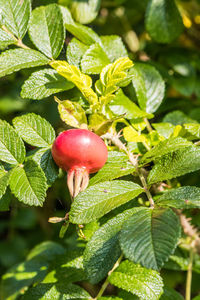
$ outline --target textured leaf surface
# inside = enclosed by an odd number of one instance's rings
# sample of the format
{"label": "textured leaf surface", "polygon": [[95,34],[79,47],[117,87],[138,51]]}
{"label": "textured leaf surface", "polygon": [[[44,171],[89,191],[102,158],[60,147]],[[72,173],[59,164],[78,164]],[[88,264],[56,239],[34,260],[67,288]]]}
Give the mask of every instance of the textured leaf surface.
{"label": "textured leaf surface", "polygon": [[125,256],[136,263],[140,263],[143,267],[159,270],[165,262],[174,251],[181,233],[181,229],[177,215],[170,209],[152,209],[141,207],[143,208],[135,208],[135,212],[124,224],[121,231],[120,236],[120,244]]}
{"label": "textured leaf surface", "polygon": [[0,160],[1,160],[10,164],[14,164],[21,163],[24,161],[26,153],[24,143],[15,131],[13,127],[5,121],[0,121]]}
{"label": "textured leaf surface", "polygon": [[66,252],[65,251],[64,247],[57,243],[52,241],[45,241],[35,246],[30,252],[27,257],[27,260],[31,260],[34,258],[40,259],[44,261],[49,261],[54,260],[58,255],[62,255]]}
{"label": "textured leaf surface", "polygon": [[149,113],[154,113],[158,108],[162,102],[162,101],[164,97],[165,85],[163,80],[159,73],[153,66],[146,64],[140,63],[136,63],[132,69],[131,70],[131,74],[133,74],[133,77],[132,82],[136,92],[137,97],[140,107],[144,110]]}
{"label": "textured leaf surface", "polygon": [[108,159],[106,163],[102,169],[98,171],[96,175],[91,178],[89,184],[92,185],[97,184],[97,183],[118,178],[132,173],[135,171],[135,167],[129,162],[127,155],[124,154],[116,151],[110,151],[108,154]]}
{"label": "textured leaf surface", "polygon": [[52,144],[55,138],[55,132],[53,128],[47,120],[33,113],[28,114],[17,117],[13,120],[13,123],[17,131],[22,138],[29,144],[33,146],[42,147],[47,147]]}
{"label": "textured leaf surface", "polygon": [[45,6],[41,6],[33,10],[30,21],[29,28],[29,35],[32,41],[38,49],[42,52],[47,56],[51,58],[57,58],[61,51],[63,46],[65,36],[65,32],[63,22],[62,14],[60,9],[57,4],[52,4]]}
{"label": "textured leaf surface", "polygon": [[10,181],[9,179],[10,186],[12,193],[16,196],[18,200],[26,204],[31,205],[38,206],[42,206],[44,201],[45,201],[46,191],[47,187],[46,178],[42,170],[38,165],[37,163],[32,160],[28,160],[25,164],[24,167],[18,166],[13,169],[10,175]]}
{"label": "textured leaf surface", "polygon": [[27,30],[30,15],[31,9],[31,1],[29,0],[22,0],[24,1],[18,0],[0,0],[0,7],[2,10],[1,14],[2,14],[4,24],[9,31],[19,38],[22,39],[25,34]]}
{"label": "textured leaf surface", "polygon": [[1,170],[0,168],[0,200],[1,198],[5,193],[8,185],[9,176],[9,173],[4,170]]}
{"label": "textured leaf surface", "polygon": [[27,98],[31,99],[38,100],[45,98],[55,93],[58,93],[62,91],[68,90],[74,87],[73,83],[72,83],[67,80],[62,76],[58,74],[55,70],[51,69],[45,69],[32,73],[30,77],[26,80],[22,87],[22,89],[21,94],[22,98]]}
{"label": "textured leaf surface", "polygon": [[14,38],[9,34],[0,28],[0,50],[2,50],[6,48],[8,46],[15,43],[16,42]]}
{"label": "textured leaf surface", "polygon": [[134,211],[134,209],[130,209],[118,215],[107,222],[101,228],[97,230],[87,244],[86,248],[84,252],[84,267],[89,278],[92,283],[96,283],[103,279],[112,268],[121,254],[121,251],[118,239],[119,233],[121,229],[122,225],[126,219],[130,217]]}
{"label": "textured leaf surface", "polygon": [[191,147],[184,148],[163,156],[162,158],[158,160],[153,168],[150,172],[148,178],[148,182],[151,183],[158,182],[169,179],[186,174],[192,172],[196,171],[200,169],[200,148],[195,146],[189,146]]}
{"label": "textured leaf surface", "polygon": [[200,124],[197,124],[194,123],[190,124],[184,124],[184,128],[191,134],[198,138],[200,138]]}
{"label": "textured leaf surface", "polygon": [[47,64],[48,64],[49,60],[43,55],[39,52],[35,50],[29,49],[12,49],[4,52],[0,55],[0,77],[7,75],[25,68],[40,66]]}
{"label": "textured leaf surface", "polygon": [[176,138],[172,138],[162,141],[152,149],[146,153],[145,154],[142,158],[141,161],[141,163],[146,163],[156,159],[162,156],[180,149],[185,148],[188,146],[192,145],[192,143],[187,140],[180,137],[174,137]]}
{"label": "textured leaf surface", "polygon": [[12,300],[17,299],[19,295],[24,293],[24,289],[25,290],[35,282],[41,281],[46,274],[47,273],[48,265],[46,262],[42,261],[34,260],[29,260],[31,261],[26,261],[8,270],[7,273],[2,276],[1,289],[1,296],[3,299],[7,299]]}
{"label": "textured leaf surface", "polygon": [[67,284],[63,281],[64,282],[56,283],[40,283],[34,287],[28,290],[28,291],[22,298],[22,300],[27,300],[31,299],[36,300],[38,299],[43,300],[53,299],[57,300],[64,299],[68,300],[66,299],[72,300],[70,299],[80,300],[78,299],[88,300],[90,295],[83,289],[77,285],[73,284]]}
{"label": "textured leaf surface", "polygon": [[160,300],[184,300],[183,296],[173,289],[171,288],[165,287],[164,290],[163,294],[161,296]]}
{"label": "textured leaf surface", "polygon": [[65,26],[67,30],[79,40],[85,44],[88,45],[90,45],[96,42],[101,42],[100,38],[90,27],[86,26],[83,25],[78,23],[74,23],[70,22],[71,23],[65,23]]}
{"label": "textured leaf surface", "polygon": [[115,63],[110,64],[103,68],[100,75],[100,80],[98,80],[95,84],[96,89],[99,94],[105,96],[114,93],[119,87],[121,82],[123,82],[127,76],[127,72],[126,71],[130,69],[133,65],[132,61],[127,57],[123,57],[118,59],[114,62]]}
{"label": "textured leaf surface", "polygon": [[117,207],[125,203],[139,195],[143,190],[141,186],[132,182],[115,180],[110,182],[108,181],[94,185],[79,194],[75,199],[71,207],[70,214],[70,222],[80,224],[88,223],[104,215],[108,212]]}
{"label": "textured leaf surface", "polygon": [[126,49],[122,41],[121,37],[114,35],[110,35],[108,36],[102,36],[101,39],[102,45],[105,52],[110,60],[110,62],[114,62],[117,59],[121,57],[125,57],[128,56],[127,50]]}
{"label": "textured leaf surface", "polygon": [[84,73],[91,74],[99,74],[104,67],[108,64],[110,63],[110,61],[107,55],[102,48],[98,43],[94,43],[96,44],[92,44],[89,48],[84,54],[81,60],[81,68]]}
{"label": "textured leaf surface", "polygon": [[179,12],[174,0],[149,0],[148,7],[146,13],[146,28],[152,39],[159,43],[169,43],[179,36],[183,29],[182,19]]}
{"label": "textured leaf surface", "polygon": [[57,72],[68,80],[75,84],[77,87],[82,93],[89,103],[93,104],[98,101],[97,95],[96,95],[91,87],[92,85],[92,80],[89,76],[82,73],[76,66],[70,65],[65,61],[54,61],[49,64],[53,67],[53,68],[57,70]]}
{"label": "textured leaf surface", "polygon": [[139,265],[133,263],[126,260],[126,261],[122,262],[118,268],[109,276],[109,282],[114,285],[136,295],[141,299],[148,300],[155,300],[159,299],[163,291],[163,284],[162,279],[159,274],[155,271],[143,268]]}
{"label": "textured leaf surface", "polygon": [[47,148],[41,148],[43,149],[39,149],[32,157],[33,160],[37,162],[42,169],[46,177],[48,186],[49,185],[52,185],[57,178],[58,176],[58,168],[54,161],[51,153],[51,149]]}
{"label": "textured leaf surface", "polygon": [[165,207],[171,207],[183,209],[192,208],[200,208],[200,188],[192,186],[186,186],[178,188],[174,189],[171,189],[165,192],[156,202],[157,205]]}
{"label": "textured leaf surface", "polygon": [[101,0],[90,0],[85,2],[77,0],[72,1],[71,10],[73,16],[76,21],[82,23],[82,24],[86,24],[92,22],[96,17],[100,8]]}
{"label": "textured leaf surface", "polygon": [[85,112],[81,105],[75,101],[73,102],[69,100],[60,101],[56,96],[55,99],[58,103],[58,110],[61,118],[63,122],[72,127],[79,128],[84,124],[87,124],[87,120]]}
{"label": "textured leaf surface", "polygon": [[153,115],[141,110],[138,106],[125,95],[121,89],[119,89],[116,93],[114,98],[113,99],[109,104],[109,107],[114,114],[117,115],[123,115],[124,113],[124,117],[127,119],[131,119],[142,118],[148,117],[146,118],[151,118]]}
{"label": "textured leaf surface", "polygon": [[89,47],[75,38],[73,38],[68,45],[67,50],[67,59],[69,63],[70,64],[74,65],[79,68],[79,67],[81,60],[82,57],[87,50],[88,48]]}

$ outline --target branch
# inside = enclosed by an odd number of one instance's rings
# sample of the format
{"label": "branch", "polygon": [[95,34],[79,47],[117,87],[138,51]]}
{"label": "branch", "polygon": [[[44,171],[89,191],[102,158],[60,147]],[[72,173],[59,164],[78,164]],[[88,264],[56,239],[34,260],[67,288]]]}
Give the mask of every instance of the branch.
{"label": "branch", "polygon": [[134,166],[142,184],[145,192],[149,201],[151,209],[152,208],[154,208],[154,201],[152,196],[148,188],[148,186],[145,178],[143,174],[139,168],[138,167],[138,155],[136,156],[133,155],[121,141],[119,138],[119,135],[110,133],[107,133],[101,137],[109,140],[121,150],[123,150],[128,156],[129,160],[133,166]]}

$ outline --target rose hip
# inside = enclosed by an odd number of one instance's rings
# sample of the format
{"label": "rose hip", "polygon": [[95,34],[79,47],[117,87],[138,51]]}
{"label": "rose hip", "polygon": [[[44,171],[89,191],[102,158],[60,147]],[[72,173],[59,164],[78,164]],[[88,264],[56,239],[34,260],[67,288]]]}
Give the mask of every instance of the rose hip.
{"label": "rose hip", "polygon": [[68,173],[67,182],[70,193],[72,197],[76,197],[80,191],[83,191],[87,186],[89,182],[89,174],[94,173],[101,169],[105,163],[107,159],[107,148],[105,144],[101,138],[92,132],[88,130],[84,129],[71,129],[61,133],[56,139],[53,144],[52,149],[52,155],[57,165]]}

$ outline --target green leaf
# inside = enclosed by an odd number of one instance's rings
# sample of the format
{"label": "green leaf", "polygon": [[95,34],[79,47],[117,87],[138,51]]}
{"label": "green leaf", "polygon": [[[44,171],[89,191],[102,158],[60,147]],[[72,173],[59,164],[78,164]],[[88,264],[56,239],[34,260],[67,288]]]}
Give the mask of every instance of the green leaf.
{"label": "green leaf", "polygon": [[163,291],[162,286],[163,288],[163,283],[161,278],[158,272],[144,268],[139,265],[133,263],[126,260],[120,264],[120,265],[108,278],[110,283],[131,293],[137,295],[140,299],[149,300],[155,300],[159,299]]}
{"label": "green leaf", "polygon": [[41,281],[46,274],[47,272],[48,267],[48,263],[47,262],[35,260],[33,259],[34,260],[26,261],[15,266],[8,270],[7,273],[2,276],[1,289],[1,295],[2,299],[13,300],[18,298],[18,296],[23,294],[25,290],[35,282]]}
{"label": "green leaf", "polygon": [[31,11],[31,1],[29,0],[22,0],[24,1],[18,0],[0,0],[0,7],[2,11],[1,14],[3,19],[3,23],[8,30],[17,37],[21,39],[22,39],[25,34],[27,30],[30,15]]}
{"label": "green leaf", "polygon": [[162,102],[163,98],[164,98],[165,86],[164,82],[158,71],[152,66],[147,64],[141,63],[136,63],[132,69],[131,68],[131,73],[133,76],[132,83],[135,89],[137,97],[140,107],[144,110],[149,113],[154,113],[158,108]]}
{"label": "green leaf", "polygon": [[150,0],[147,7],[146,16],[146,29],[152,39],[159,43],[170,43],[180,35],[183,29],[183,25],[181,16],[176,5],[174,0]]}
{"label": "green leaf", "polygon": [[[109,151],[108,154],[108,160],[104,166],[101,170],[99,170],[97,174],[91,178],[89,184],[92,185],[96,184],[100,182],[111,180],[130,174],[134,172],[135,172],[135,168],[129,161],[127,155],[124,154],[116,151]],[[119,154],[123,154],[120,157]]]}
{"label": "green leaf", "polygon": [[84,2],[77,0],[73,0],[71,6],[71,11],[73,16],[76,21],[83,24],[87,24],[93,21],[96,17],[100,8],[101,0],[89,0],[85,2],[84,0]]}
{"label": "green leaf", "polygon": [[52,61],[50,64],[53,68],[57,70],[57,72],[68,80],[75,84],[77,87],[82,93],[89,103],[92,104],[96,103],[98,100],[98,98],[96,94],[91,87],[92,85],[92,80],[89,76],[82,73],[76,66],[70,65],[65,61]]}
{"label": "green leaf", "polygon": [[101,42],[100,37],[89,27],[83,25],[78,23],[70,23],[72,22],[66,23],[65,21],[65,26],[68,31],[79,40],[85,44],[88,45],[90,45],[96,42],[102,43]]}
{"label": "green leaf", "polygon": [[74,65],[79,68],[81,60],[82,57],[87,50],[88,48],[89,47],[75,38],[73,38],[68,45],[67,50],[67,59],[69,63],[70,64]]}
{"label": "green leaf", "polygon": [[109,106],[110,110],[112,111],[114,115],[124,115],[125,118],[131,120],[131,119],[144,118],[151,118],[154,116],[151,114],[146,113],[148,112],[143,111],[132,101],[123,93],[122,89],[119,89],[116,93],[114,98],[110,101]]}
{"label": "green leaf", "polygon": [[16,43],[16,40],[9,34],[0,28],[0,50],[2,50],[6,48],[8,46],[12,44]]}
{"label": "green leaf", "polygon": [[153,168],[150,172],[148,178],[148,183],[150,184],[173,178],[189,173],[196,171],[200,169],[200,148],[195,146],[191,146],[183,149],[180,149],[176,151],[163,156],[161,159],[156,160],[155,166]]}
{"label": "green leaf", "polygon": [[96,44],[92,44],[89,48],[84,54],[81,60],[81,68],[84,73],[91,74],[99,74],[104,67],[108,64],[110,63],[110,61],[107,55],[102,48],[98,43],[94,43]]}
{"label": "green leaf", "polygon": [[9,211],[9,208],[12,196],[11,195],[10,191],[7,189],[5,193],[0,200],[0,211]]}
{"label": "green leaf", "polygon": [[87,244],[84,253],[84,267],[88,276],[88,277],[93,284],[98,282],[103,279],[112,268],[118,259],[121,253],[121,251],[118,239],[119,233],[124,222],[126,220],[131,216],[135,209],[130,209],[118,215],[107,222],[101,228],[97,230]]}
{"label": "green leaf", "polygon": [[37,71],[31,74],[31,75],[24,83],[22,87],[21,96],[23,98],[27,98],[31,99],[38,100],[48,97],[53,94],[68,90],[73,88],[74,84],[65,79],[64,77],[58,74],[55,70],[51,69],[42,69],[44,70]]}
{"label": "green leaf", "polygon": [[116,180],[114,181],[108,181],[101,183],[95,185],[88,188],[77,196],[72,204],[70,212],[70,222],[78,224],[83,224],[88,223],[104,215],[113,209],[125,203],[134,198],[143,192],[143,188],[137,184],[127,181],[122,181]]}
{"label": "green leaf", "polygon": [[192,186],[186,186],[182,187],[171,189],[165,192],[164,193],[157,201],[156,199],[156,203],[158,206],[167,207],[171,207],[183,209],[196,208],[200,208],[200,188]]}
{"label": "green leaf", "polygon": [[127,72],[125,72],[133,66],[133,65],[132,61],[127,57],[123,57],[118,59],[114,62],[115,63],[110,64],[103,68],[100,75],[100,80],[97,81],[95,85],[97,92],[101,95],[105,96],[113,93],[118,90],[119,87],[121,82],[127,77]]}
{"label": "green leaf", "polygon": [[[8,185],[9,177],[10,174],[6,171],[4,170],[0,170],[0,200],[5,193]],[[1,199],[0,201],[1,203]]]}
{"label": "green leaf", "polygon": [[169,113],[163,118],[163,122],[165,122],[170,123],[176,126],[177,125],[182,125],[186,123],[186,124],[189,123],[198,123],[198,122],[194,120],[189,117],[184,113],[182,111],[176,110],[177,111],[173,111]]}
{"label": "green leaf", "polygon": [[57,4],[50,4],[50,5],[38,7],[32,11],[29,27],[29,35],[32,41],[36,47],[48,57],[56,59],[60,53],[62,49],[64,42],[65,37],[65,33],[62,14],[60,9]]}
{"label": "green leaf", "polygon": [[127,51],[122,41],[121,37],[120,37],[116,35],[110,35],[106,36],[101,36],[101,38],[102,46],[110,61],[110,62],[114,62],[117,59],[121,57],[127,57],[128,55]]}
{"label": "green leaf", "polygon": [[167,139],[169,138],[174,131],[175,126],[169,123],[154,123],[151,125],[155,128],[159,135],[160,135],[166,138]]}
{"label": "green leaf", "polygon": [[178,216],[170,209],[153,209],[141,207],[135,209],[135,213],[124,223],[120,235],[120,243],[122,250],[127,258],[131,260],[136,263],[140,263],[144,267],[153,269],[158,270],[163,266],[164,262],[168,260],[169,256],[173,253],[177,245],[181,233],[181,229]]}
{"label": "green leaf", "polygon": [[22,297],[22,300],[30,300],[28,299],[37,300],[37,299],[44,300],[51,299],[58,300],[63,299],[88,300],[90,295],[82,288],[74,284],[68,284],[67,285],[65,281],[57,283],[40,283],[37,285],[29,289],[27,293]]}
{"label": "green leaf", "polygon": [[89,116],[89,129],[95,133],[100,136],[108,132],[113,123],[117,118],[109,119],[104,114],[100,113],[94,113]]}
{"label": "green leaf", "polygon": [[50,123],[40,116],[33,113],[29,113],[29,114],[24,115],[14,118],[13,121],[14,126],[21,137],[29,144],[33,146],[40,147],[47,147],[52,144],[55,139],[55,132],[53,128]]}
{"label": "green leaf", "polygon": [[184,300],[183,296],[173,289],[168,287],[164,287],[164,293],[161,295],[160,300]]}
{"label": "green leaf", "polygon": [[147,152],[142,158],[140,162],[141,164],[150,162],[151,161],[170,153],[180,149],[188,147],[189,146],[193,144],[187,140],[180,137],[174,137],[160,142],[152,149]]}
{"label": "green leaf", "polygon": [[41,148],[43,149],[39,149],[31,158],[40,166],[43,171],[45,175],[47,180],[47,184],[50,186],[54,183],[58,176],[58,168],[54,161],[51,153],[51,149],[47,148]]}
{"label": "green leaf", "polygon": [[0,77],[7,75],[20,70],[23,69],[32,67],[41,66],[47,64],[48,64],[49,60],[43,55],[39,52],[35,50],[29,49],[12,49],[4,52],[0,55]]}
{"label": "green leaf", "polygon": [[35,246],[29,253],[27,257],[27,260],[32,260],[33,258],[36,259],[47,262],[52,261],[57,258],[58,255],[64,255],[65,253],[65,248],[59,244],[55,242],[51,241],[45,241]]}
{"label": "green leaf", "polygon": [[193,124],[184,124],[184,127],[189,133],[198,138],[200,138],[200,124],[196,124],[192,123]]}
{"label": "green leaf", "polygon": [[61,118],[63,122],[72,127],[79,128],[82,126],[80,125],[86,124],[87,126],[87,120],[85,112],[81,105],[77,102],[73,102],[69,100],[60,101],[56,96],[55,99],[58,103],[58,110]]}
{"label": "green leaf", "polygon": [[16,164],[21,163],[24,161],[26,153],[24,144],[23,142],[16,132],[12,126],[5,121],[0,121],[0,160],[1,160],[10,164]]}
{"label": "green leaf", "polygon": [[22,202],[31,206],[31,205],[38,206],[42,206],[44,201],[45,201],[46,191],[47,187],[46,178],[42,170],[35,161],[31,160],[29,160],[25,163],[24,167],[20,166],[15,167],[12,171],[10,175],[10,179],[9,182],[12,193],[15,195],[18,200]]}

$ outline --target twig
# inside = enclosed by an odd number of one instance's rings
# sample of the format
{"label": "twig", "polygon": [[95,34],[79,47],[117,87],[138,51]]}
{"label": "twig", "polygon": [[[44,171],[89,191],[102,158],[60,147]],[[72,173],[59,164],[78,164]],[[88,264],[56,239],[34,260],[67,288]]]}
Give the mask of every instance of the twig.
{"label": "twig", "polygon": [[108,273],[108,277],[107,278],[101,287],[101,288],[98,293],[96,297],[94,298],[93,299],[93,300],[97,300],[98,298],[102,296],[107,287],[109,283],[108,278],[114,270],[118,267],[120,263],[123,258],[123,254],[121,254],[121,255],[113,267]]}
{"label": "twig", "polygon": [[144,188],[144,190],[146,194],[150,204],[151,209],[152,208],[154,208],[154,201],[152,196],[148,188],[148,186],[145,178],[141,171],[138,167],[138,156],[134,156],[120,140],[118,135],[110,133],[107,133],[101,137],[105,139],[111,140],[112,143],[116,145],[119,149],[124,151],[128,156],[129,160],[131,163],[136,169],[136,171]]}
{"label": "twig", "polygon": [[144,122],[146,123],[147,129],[149,132],[153,131],[153,130],[150,123],[147,118],[144,118]]}
{"label": "twig", "polygon": [[194,249],[195,248],[191,247],[190,252],[190,258],[187,272],[186,287],[185,298],[186,300],[190,300],[191,298],[191,292],[192,276],[192,271],[193,263],[194,253]]}

